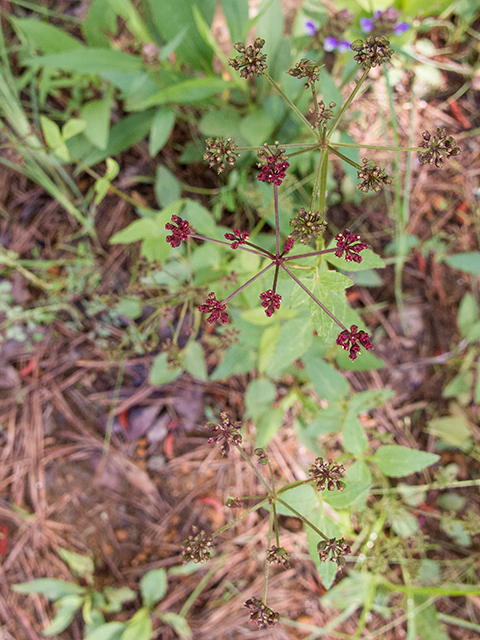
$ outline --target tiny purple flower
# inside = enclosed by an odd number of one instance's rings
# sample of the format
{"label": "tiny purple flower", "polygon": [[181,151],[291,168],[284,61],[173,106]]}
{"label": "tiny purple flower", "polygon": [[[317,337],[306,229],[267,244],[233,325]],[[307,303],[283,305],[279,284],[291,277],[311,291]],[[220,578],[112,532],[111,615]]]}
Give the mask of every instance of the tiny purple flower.
{"label": "tiny purple flower", "polygon": [[409,30],[410,26],[405,22],[400,22],[395,25],[393,31],[395,35],[400,36],[404,34],[405,32]]}
{"label": "tiny purple flower", "polygon": [[338,44],[337,48],[340,53],[346,52],[346,51],[350,50],[350,41],[345,40],[341,40]]}
{"label": "tiny purple flower", "polygon": [[316,26],[315,26],[314,22],[310,21],[306,21],[305,24],[305,33],[310,36],[314,36],[316,34],[317,30]]}
{"label": "tiny purple flower", "polygon": [[334,51],[337,47],[339,43],[339,42],[336,37],[331,36],[327,36],[324,41],[323,46],[325,51],[329,52]]}
{"label": "tiny purple flower", "polygon": [[360,26],[363,32],[366,33],[370,33],[373,29],[374,23],[374,19],[372,18],[361,18],[360,21]]}

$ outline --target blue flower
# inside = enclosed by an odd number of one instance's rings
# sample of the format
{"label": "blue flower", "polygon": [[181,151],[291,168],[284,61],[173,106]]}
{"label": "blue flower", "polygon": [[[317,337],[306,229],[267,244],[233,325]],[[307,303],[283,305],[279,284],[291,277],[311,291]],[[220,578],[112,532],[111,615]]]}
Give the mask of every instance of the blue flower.
{"label": "blue flower", "polygon": [[410,26],[405,22],[398,22],[394,27],[394,34],[399,36],[409,30]]}
{"label": "blue flower", "polygon": [[339,40],[332,36],[327,36],[324,41],[323,46],[325,51],[330,52],[336,50],[340,52],[344,52],[350,49],[350,42],[345,40]]}
{"label": "blue flower", "polygon": [[360,21],[360,26],[363,32],[366,33],[370,33],[373,29],[374,23],[374,19],[372,18],[361,18]]}
{"label": "blue flower", "polygon": [[393,7],[388,7],[385,11],[377,10],[374,13],[372,18],[360,18],[360,27],[364,33],[370,33],[374,32],[373,35],[389,35],[389,32],[399,36],[409,30],[410,26],[405,22],[397,21],[401,14]]}
{"label": "blue flower", "polygon": [[306,22],[305,23],[305,33],[310,36],[314,36],[316,34],[317,30],[316,26],[312,21],[308,21]]}

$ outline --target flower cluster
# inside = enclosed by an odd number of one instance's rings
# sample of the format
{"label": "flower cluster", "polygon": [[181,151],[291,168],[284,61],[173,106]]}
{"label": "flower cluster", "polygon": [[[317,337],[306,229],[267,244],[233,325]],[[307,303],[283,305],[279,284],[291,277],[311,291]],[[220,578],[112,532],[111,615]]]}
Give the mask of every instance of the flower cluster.
{"label": "flower cluster", "polygon": [[385,170],[378,167],[374,161],[363,158],[362,163],[363,165],[360,171],[357,172],[358,178],[363,181],[355,187],[365,192],[371,191],[380,192],[382,185],[389,184],[393,181],[392,180]]}
{"label": "flower cluster", "polygon": [[230,498],[226,500],[226,506],[233,509],[236,508],[240,508],[244,506],[244,504],[243,500],[237,497],[233,498]]}
{"label": "flower cluster", "polygon": [[329,558],[331,562],[337,562],[337,566],[344,566],[346,561],[345,556],[351,554],[351,548],[346,542],[344,538],[338,539],[332,538],[332,539],[320,541],[317,546],[317,550],[319,554],[319,558],[321,562],[326,562]]}
{"label": "flower cluster", "polygon": [[265,44],[265,40],[257,37],[254,43],[255,44],[246,46],[242,43],[237,43],[233,46],[241,55],[229,60],[229,65],[233,67],[236,71],[240,70],[241,77],[247,78],[251,78],[257,75],[262,75],[263,71],[268,67],[265,63],[267,55],[261,53],[261,49]]}
{"label": "flower cluster", "polygon": [[282,566],[286,569],[290,567],[289,558],[289,553],[282,547],[273,546],[267,550],[266,558],[269,563],[274,563]]}
{"label": "flower cluster", "polygon": [[390,41],[384,36],[367,36],[365,41],[359,39],[355,41],[350,45],[351,49],[357,52],[354,58],[364,69],[369,69],[381,64],[390,59],[394,52],[394,50],[390,48]]}
{"label": "flower cluster", "polygon": [[345,260],[349,262],[353,261],[357,263],[361,263],[362,259],[359,253],[369,246],[363,242],[358,242],[360,239],[360,235],[351,233],[347,228],[343,233],[339,233],[334,237],[337,242],[337,248],[335,252],[335,257],[341,258],[345,252]]}
{"label": "flower cluster", "polygon": [[275,612],[260,600],[254,597],[252,597],[244,603],[244,607],[250,610],[250,621],[255,623],[259,628],[263,629],[276,624],[280,618],[279,613]]}
{"label": "flower cluster", "polygon": [[231,249],[237,249],[240,244],[244,244],[248,241],[249,237],[249,232],[241,232],[239,228],[235,228],[232,233],[225,233],[224,236],[227,240],[233,241],[231,245]]}
{"label": "flower cluster", "polygon": [[261,302],[262,306],[265,308],[265,312],[268,317],[271,317],[275,310],[279,310],[281,303],[281,297],[279,294],[275,294],[273,290],[270,289],[260,294]]}
{"label": "flower cluster", "polygon": [[206,535],[205,531],[198,529],[194,524],[192,527],[192,533],[182,544],[183,563],[191,561],[195,563],[202,563],[207,562],[210,558],[213,545],[211,536]]}
{"label": "flower cluster", "polygon": [[354,361],[361,352],[361,345],[367,350],[373,349],[373,345],[370,341],[369,334],[362,330],[358,331],[358,327],[355,325],[351,325],[350,330],[346,329],[340,333],[335,343],[345,350],[350,352],[348,357]]}
{"label": "flower cluster", "polygon": [[178,216],[173,214],[172,218],[172,222],[166,223],[165,228],[168,230],[172,231],[172,235],[166,236],[166,241],[171,244],[172,247],[178,247],[182,241],[185,241],[192,231],[189,226],[189,223]]}
{"label": "flower cluster", "polygon": [[226,413],[222,412],[221,415],[222,422],[218,424],[208,423],[205,427],[214,434],[208,441],[209,444],[214,443],[218,444],[223,455],[227,455],[231,445],[234,446],[241,444],[242,438],[239,431],[242,426],[240,422],[232,422]]}
{"label": "flower cluster", "polygon": [[210,292],[207,297],[206,302],[198,307],[200,311],[206,314],[210,313],[206,321],[212,324],[218,320],[223,324],[227,323],[228,319],[228,315],[226,312],[226,305],[217,300],[214,293]]}
{"label": "flower cluster", "polygon": [[317,108],[313,107],[309,107],[309,114],[314,116],[314,121],[311,126],[312,130],[321,125],[325,127],[328,121],[334,116],[333,112],[333,108],[336,106],[336,102],[330,102],[328,107],[328,109],[323,100],[320,100],[317,105]]}
{"label": "flower cluster", "polygon": [[401,13],[393,7],[389,7],[384,11],[379,10],[375,11],[372,18],[360,18],[360,25],[363,32],[373,36],[389,34],[392,33],[398,36],[403,35],[410,28],[408,23],[399,21]]}
{"label": "flower cluster", "polygon": [[205,143],[206,145],[206,152],[203,157],[204,160],[208,160],[209,166],[213,168],[213,167],[217,166],[217,173],[220,174],[225,170],[227,163],[231,166],[235,165],[236,158],[242,155],[239,153],[235,153],[236,145],[231,138],[227,138],[225,142],[224,137],[217,137],[216,139],[208,138]]}
{"label": "flower cluster", "polygon": [[304,89],[308,89],[309,86],[313,86],[315,82],[319,80],[319,67],[315,61],[302,58],[299,63],[296,63],[294,68],[291,68],[288,72],[288,74],[299,79],[303,78],[308,79],[304,85]]}
{"label": "flower cluster", "polygon": [[277,186],[281,185],[286,176],[286,170],[291,165],[286,161],[277,161],[273,155],[266,158],[267,164],[262,166],[261,167],[261,172],[257,176],[258,180],[264,182],[268,182]]}
{"label": "flower cluster", "polygon": [[347,10],[342,10],[329,17],[325,25],[319,28],[311,21],[305,22],[305,30],[306,34],[313,37],[319,44],[323,44],[324,51],[331,52],[337,49],[340,53],[348,50],[350,46],[350,42],[343,38],[343,34],[348,28],[355,15]]}
{"label": "flower cluster", "polygon": [[309,470],[309,474],[316,484],[316,488],[319,492],[327,488],[329,492],[336,489],[342,492],[346,485],[339,479],[345,474],[345,469],[343,465],[330,461],[324,461],[322,457],[317,457],[311,468]]}
{"label": "flower cluster", "polygon": [[306,211],[303,207],[298,211],[298,215],[290,220],[290,224],[294,229],[291,235],[296,239],[299,239],[301,243],[306,244],[317,237],[319,234],[323,233],[327,225],[327,224],[323,219],[322,221],[323,215],[319,210],[318,212]]}
{"label": "flower cluster", "polygon": [[286,242],[285,242],[283,254],[285,254],[289,253],[293,246],[295,241],[292,235],[289,235],[287,238]]}
{"label": "flower cluster", "polygon": [[445,128],[438,128],[436,133],[433,137],[427,130],[422,133],[423,140],[419,146],[427,150],[419,153],[418,157],[421,164],[434,164],[438,168],[443,167],[443,156],[448,157],[460,155],[460,148],[456,146],[456,140],[451,136],[447,137]]}

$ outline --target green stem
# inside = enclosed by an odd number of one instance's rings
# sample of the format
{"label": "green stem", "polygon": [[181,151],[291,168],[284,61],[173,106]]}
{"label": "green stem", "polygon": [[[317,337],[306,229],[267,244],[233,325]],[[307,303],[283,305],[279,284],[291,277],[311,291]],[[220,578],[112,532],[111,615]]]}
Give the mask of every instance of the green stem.
{"label": "green stem", "polygon": [[334,142],[330,141],[328,146],[337,147],[348,147],[362,149],[369,149],[389,151],[401,151],[418,152],[425,151],[425,149],[421,147],[417,147],[409,146],[410,147],[395,146],[369,145],[353,143],[348,143]]}
{"label": "green stem", "polygon": [[360,165],[349,158],[334,148],[329,145],[329,150],[333,153],[339,158],[343,161],[349,164],[354,167],[358,170],[361,170],[361,165]]}
{"label": "green stem", "polygon": [[270,77],[268,73],[264,72],[263,76],[286,102],[295,113],[306,126],[311,134],[317,137],[312,129],[310,124],[306,118],[296,106],[286,95],[276,82]]}
{"label": "green stem", "polygon": [[227,554],[223,553],[219,558],[215,560],[207,573],[203,577],[187,599],[183,605],[179,613],[180,616],[185,618],[188,612],[193,605],[196,599],[200,594],[203,590],[211,578],[215,573],[218,569],[220,565],[224,562]]}
{"label": "green stem", "polygon": [[326,541],[330,540],[325,534],[314,525],[306,518],[290,505],[282,499],[277,496],[276,500],[288,509],[305,524],[310,527],[321,537]]}
{"label": "green stem", "polygon": [[228,529],[234,526],[244,518],[257,510],[270,501],[270,496],[266,496],[265,498],[248,509],[243,513],[235,518],[213,533],[212,533],[211,537],[214,538]]}
{"label": "green stem", "polygon": [[252,462],[250,458],[241,446],[237,445],[237,449],[248,464],[251,468],[257,477],[265,487],[268,493],[267,499],[270,499],[271,495],[274,494],[274,489],[268,485],[268,484],[255,466]]}
{"label": "green stem", "polygon": [[345,112],[348,108],[351,103],[356,96],[361,86],[367,77],[370,69],[365,69],[364,72],[352,92],[343,105],[339,113],[334,120],[330,128],[327,132],[327,138],[329,139],[339,124]]}

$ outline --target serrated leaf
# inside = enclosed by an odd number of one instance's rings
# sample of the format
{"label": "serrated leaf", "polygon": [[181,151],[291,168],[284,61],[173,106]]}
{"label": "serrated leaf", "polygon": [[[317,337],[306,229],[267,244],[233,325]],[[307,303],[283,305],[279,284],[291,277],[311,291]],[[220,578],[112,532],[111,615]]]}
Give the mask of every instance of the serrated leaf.
{"label": "serrated leaf", "polygon": [[[330,264],[343,271],[348,271],[355,272],[368,269],[382,268],[386,267],[384,261],[370,249],[364,249],[360,255],[362,259],[361,263],[351,262],[346,262],[344,258],[339,258],[334,255],[334,253],[325,254],[325,258]],[[334,240],[329,244],[328,248],[333,248],[337,245]]]}
{"label": "serrated leaf", "polygon": [[192,632],[185,618],[173,612],[167,612],[159,614],[162,621],[170,625],[175,631],[177,635],[181,638],[192,638]]}
{"label": "serrated leaf", "polygon": [[311,322],[308,317],[301,316],[285,322],[281,328],[274,352],[267,368],[266,372],[273,377],[278,375],[293,362],[305,354],[310,347],[313,341],[313,328]]}
{"label": "serrated leaf", "polygon": [[79,554],[60,547],[59,546],[58,551],[60,556],[67,564],[69,566],[70,570],[79,576],[84,577],[88,580],[95,570],[93,559],[91,557]]}
{"label": "serrated leaf", "polygon": [[109,622],[101,625],[87,635],[84,640],[120,640],[122,634],[125,629],[127,623],[121,622]]}
{"label": "serrated leaf", "polygon": [[170,383],[177,379],[182,374],[182,368],[177,367],[172,369],[168,368],[167,363],[167,353],[162,353],[157,355],[152,365],[149,376],[149,380],[150,384],[160,386]]}
{"label": "serrated leaf", "polygon": [[167,575],[165,569],[161,568],[152,570],[145,574],[140,581],[140,586],[143,605],[148,607],[152,607],[164,597],[167,591]]}
{"label": "serrated leaf", "polygon": [[40,578],[29,582],[13,585],[12,589],[18,593],[26,594],[33,593],[41,593],[49,600],[56,600],[67,595],[76,594],[83,594],[87,592],[85,588],[73,583],[57,579],[49,578]]}
{"label": "serrated leaf", "polygon": [[257,355],[254,351],[246,349],[244,345],[234,344],[228,348],[224,355],[222,362],[217,367],[211,375],[211,380],[213,381],[223,379],[232,375],[236,375],[249,372],[255,369],[257,361]]}
{"label": "serrated leaf", "polygon": [[127,624],[125,629],[120,637],[121,640],[151,640],[152,632],[152,624],[149,611],[146,607],[143,607],[137,611]]}
{"label": "serrated leaf", "polygon": [[58,610],[56,614],[49,626],[42,631],[42,635],[49,637],[57,634],[65,630],[69,626],[73,619],[77,610],[81,607],[84,597],[77,595],[68,595],[57,601]]}
{"label": "serrated leaf", "polygon": [[439,457],[438,455],[412,449],[406,447],[401,445],[382,445],[375,453],[372,457],[372,460],[383,474],[389,477],[403,477],[420,471],[438,461]]}
{"label": "serrated leaf", "polygon": [[347,451],[356,455],[360,456],[364,453],[368,446],[368,439],[362,426],[355,413],[350,410],[345,417],[344,424],[342,431],[343,446]]}
{"label": "serrated leaf", "polygon": [[333,491],[323,491],[321,494],[322,499],[336,509],[344,509],[358,500],[365,500],[369,493],[372,486],[370,482],[355,481],[351,482],[346,482],[346,488],[342,491],[335,490]]}
{"label": "serrated leaf", "polygon": [[188,373],[199,380],[205,381],[208,379],[208,375],[203,348],[199,342],[190,340],[182,353],[183,361],[184,366]]}
{"label": "serrated leaf", "polygon": [[330,402],[334,402],[345,397],[349,389],[349,385],[346,379],[336,370],[321,359],[312,354],[307,351],[302,357],[308,375],[318,396]]}
{"label": "serrated leaf", "polygon": [[353,285],[354,283],[350,278],[336,271],[330,270],[325,270],[319,275],[318,280],[324,288],[328,291],[342,291],[347,288]]}

